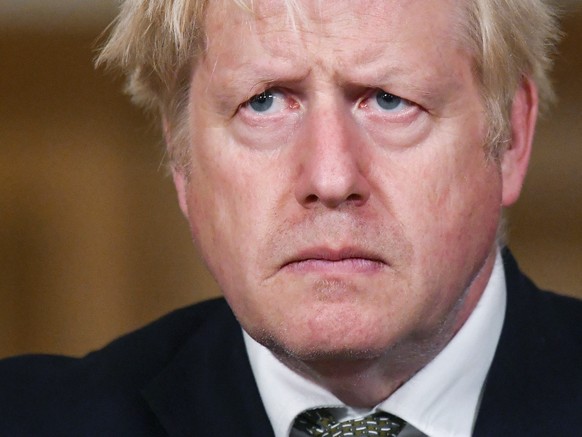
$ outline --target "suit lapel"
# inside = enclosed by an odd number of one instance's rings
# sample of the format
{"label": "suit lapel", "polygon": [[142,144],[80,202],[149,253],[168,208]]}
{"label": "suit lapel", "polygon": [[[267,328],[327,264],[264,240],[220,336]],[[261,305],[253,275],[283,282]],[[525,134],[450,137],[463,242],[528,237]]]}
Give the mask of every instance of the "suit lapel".
{"label": "suit lapel", "polygon": [[522,413],[518,410],[523,409],[523,398],[520,394],[524,388],[519,386],[522,380],[517,373],[527,370],[516,366],[516,357],[528,357],[530,353],[525,334],[522,327],[532,325],[528,320],[527,299],[524,295],[525,279],[518,270],[515,261],[508,252],[504,251],[503,255],[507,289],[507,305],[504,324],[493,362],[488,374],[475,427],[474,436],[479,437],[502,435],[512,435],[511,430],[517,417],[521,417]]}
{"label": "suit lapel", "polygon": [[240,326],[226,305],[217,316],[209,317],[184,347],[169,364],[143,391],[143,395],[160,422],[170,436],[212,437],[233,435],[242,437],[273,436],[273,432],[258,392],[245,349]]}

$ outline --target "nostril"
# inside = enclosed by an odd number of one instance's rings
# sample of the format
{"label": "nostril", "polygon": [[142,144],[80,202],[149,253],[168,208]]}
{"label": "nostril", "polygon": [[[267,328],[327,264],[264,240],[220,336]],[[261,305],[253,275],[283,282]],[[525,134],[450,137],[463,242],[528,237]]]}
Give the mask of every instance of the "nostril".
{"label": "nostril", "polygon": [[350,193],[347,197],[337,196],[327,196],[321,197],[316,194],[312,193],[303,198],[302,202],[305,207],[312,207],[320,203],[330,208],[336,208],[343,204],[350,204],[358,206],[366,202],[367,196],[359,193]]}
{"label": "nostril", "polygon": [[310,194],[305,198],[305,202],[309,204],[317,202],[319,200],[318,196],[314,194]]}

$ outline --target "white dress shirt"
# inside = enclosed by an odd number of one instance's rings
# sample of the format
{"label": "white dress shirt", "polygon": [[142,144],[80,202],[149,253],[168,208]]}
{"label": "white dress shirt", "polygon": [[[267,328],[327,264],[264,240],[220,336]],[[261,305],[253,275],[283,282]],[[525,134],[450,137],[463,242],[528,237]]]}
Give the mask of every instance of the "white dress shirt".
{"label": "white dress shirt", "polygon": [[286,367],[267,349],[244,332],[244,338],[251,365],[265,409],[273,427],[276,437],[301,437],[305,434],[291,428],[296,416],[307,409],[326,407],[339,407],[333,412],[341,420],[359,418],[378,410],[386,411],[403,419],[408,423],[398,437],[467,437],[471,435],[485,379],[493,358],[502,328],[506,303],[506,293],[505,276],[499,251],[490,279],[476,307],[460,330],[435,358],[389,397],[371,410],[354,409],[347,407],[332,394]]}

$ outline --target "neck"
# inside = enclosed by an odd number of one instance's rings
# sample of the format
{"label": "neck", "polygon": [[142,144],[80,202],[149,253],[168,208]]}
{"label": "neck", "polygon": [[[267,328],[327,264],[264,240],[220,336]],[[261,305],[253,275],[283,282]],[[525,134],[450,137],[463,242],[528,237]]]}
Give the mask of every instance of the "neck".
{"label": "neck", "polygon": [[384,355],[372,358],[337,357],[305,361],[298,360],[288,356],[279,358],[282,362],[293,370],[315,383],[325,388],[345,404],[355,408],[372,408],[387,398],[418,371],[432,360],[444,346],[427,342],[426,348],[415,342],[413,347],[403,346],[396,346]]}

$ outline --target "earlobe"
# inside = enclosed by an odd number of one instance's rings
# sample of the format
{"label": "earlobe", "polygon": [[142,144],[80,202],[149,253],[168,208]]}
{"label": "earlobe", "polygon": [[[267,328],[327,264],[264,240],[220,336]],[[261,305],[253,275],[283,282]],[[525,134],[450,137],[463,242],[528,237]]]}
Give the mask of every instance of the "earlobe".
{"label": "earlobe", "polygon": [[189,216],[187,200],[187,191],[188,183],[187,178],[182,170],[173,168],[172,173],[174,184],[177,194],[180,208],[185,217],[188,218]]}
{"label": "earlobe", "polygon": [[501,162],[501,168],[503,185],[502,198],[502,206],[507,207],[516,202],[520,194],[529,163],[538,111],[538,94],[536,86],[529,77],[523,77],[521,83],[514,96],[510,118],[511,141],[509,147],[504,151]]}

